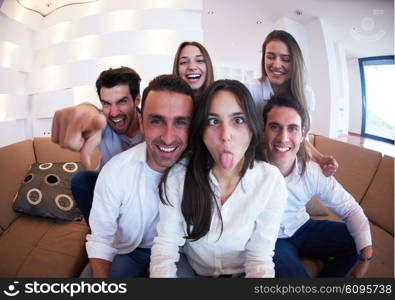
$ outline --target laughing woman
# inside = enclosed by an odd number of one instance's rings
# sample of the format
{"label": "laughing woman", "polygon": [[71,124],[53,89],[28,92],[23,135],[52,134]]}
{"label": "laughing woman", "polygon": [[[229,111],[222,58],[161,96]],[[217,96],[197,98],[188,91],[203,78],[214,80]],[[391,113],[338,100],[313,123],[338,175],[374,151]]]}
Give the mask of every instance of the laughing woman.
{"label": "laughing woman", "polygon": [[203,92],[214,80],[214,74],[211,59],[205,47],[199,43],[194,41],[185,41],[180,44],[176,53],[173,64],[173,74],[179,76],[185,80],[194,92],[195,99],[199,99]]}
{"label": "laughing woman", "polygon": [[161,192],[160,221],[157,227],[158,235],[155,239],[152,249],[150,272],[150,277],[176,277],[176,263],[179,258],[179,247],[184,246],[183,250],[196,276],[219,277],[274,277],[273,251],[279,229],[279,225],[287,196],[284,179],[276,168],[256,158],[260,148],[261,136],[258,118],[254,102],[247,88],[236,80],[219,80],[209,86],[200,101],[191,125],[189,142],[190,156],[177,163],[161,181]]}

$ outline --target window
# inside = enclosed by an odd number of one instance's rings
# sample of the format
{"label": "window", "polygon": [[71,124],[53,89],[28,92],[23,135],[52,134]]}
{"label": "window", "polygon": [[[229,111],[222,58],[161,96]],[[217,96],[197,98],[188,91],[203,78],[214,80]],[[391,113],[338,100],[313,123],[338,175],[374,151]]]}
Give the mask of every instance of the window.
{"label": "window", "polygon": [[395,107],[395,73],[394,56],[384,56],[378,57],[363,58],[359,59],[362,88],[362,130],[361,135],[367,137],[388,142],[394,144],[395,136],[395,119],[394,115]]}

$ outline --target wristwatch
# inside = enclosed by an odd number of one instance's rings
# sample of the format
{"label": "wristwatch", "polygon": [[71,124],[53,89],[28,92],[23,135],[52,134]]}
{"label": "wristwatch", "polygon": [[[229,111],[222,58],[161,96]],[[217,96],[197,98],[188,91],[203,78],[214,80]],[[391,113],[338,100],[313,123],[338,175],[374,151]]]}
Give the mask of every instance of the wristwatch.
{"label": "wristwatch", "polygon": [[372,256],[365,258],[364,258],[359,255],[358,256],[358,260],[364,262],[368,262],[372,260],[373,258],[373,256]]}

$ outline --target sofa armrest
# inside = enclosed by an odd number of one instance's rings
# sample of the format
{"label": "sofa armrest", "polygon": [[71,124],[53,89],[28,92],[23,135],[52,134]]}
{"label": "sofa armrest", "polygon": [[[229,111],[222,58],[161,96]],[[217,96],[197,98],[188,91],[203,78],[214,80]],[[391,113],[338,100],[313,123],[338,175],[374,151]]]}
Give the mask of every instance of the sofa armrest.
{"label": "sofa armrest", "polygon": [[393,236],[394,234],[394,157],[384,156],[366,194],[361,201],[361,206],[370,221],[382,228]]}

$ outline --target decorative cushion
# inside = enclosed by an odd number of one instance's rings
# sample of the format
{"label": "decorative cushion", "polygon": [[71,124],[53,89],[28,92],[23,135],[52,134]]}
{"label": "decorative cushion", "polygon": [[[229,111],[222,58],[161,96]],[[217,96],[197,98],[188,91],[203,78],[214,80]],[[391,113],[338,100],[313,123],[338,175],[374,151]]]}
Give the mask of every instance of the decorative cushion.
{"label": "decorative cushion", "polygon": [[79,220],[83,217],[75,202],[70,187],[71,179],[82,167],[80,163],[72,162],[67,162],[63,163],[34,163],[31,168],[27,173],[15,198],[13,206],[14,210],[31,215],[46,217],[67,221]]}

